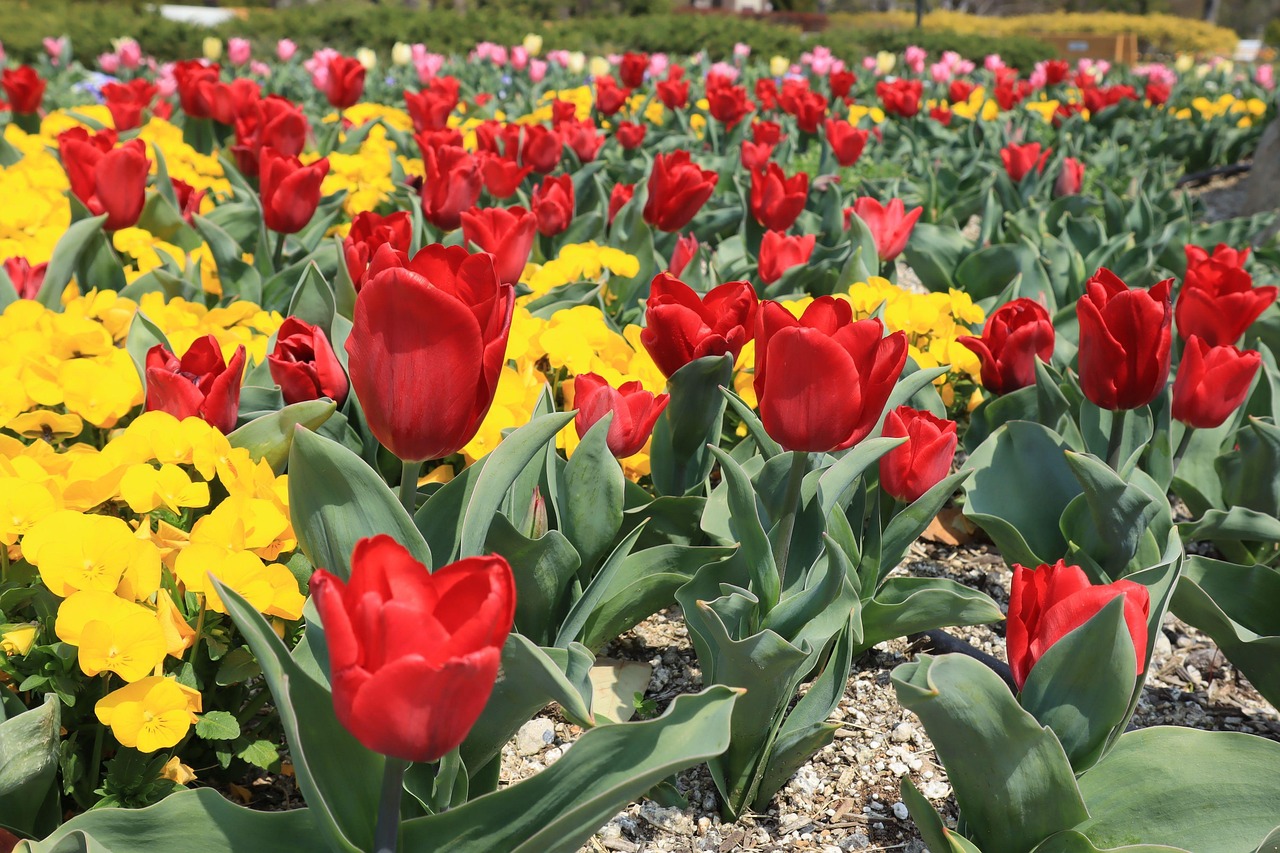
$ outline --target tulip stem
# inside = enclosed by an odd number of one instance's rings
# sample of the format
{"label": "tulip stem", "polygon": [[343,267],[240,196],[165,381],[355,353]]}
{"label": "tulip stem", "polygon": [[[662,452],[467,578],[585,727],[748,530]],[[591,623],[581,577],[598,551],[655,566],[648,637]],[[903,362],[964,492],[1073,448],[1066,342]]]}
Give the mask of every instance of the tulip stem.
{"label": "tulip stem", "polygon": [[281,231],[277,236],[274,248],[273,257],[273,268],[277,273],[280,270],[283,258],[286,235]]}
{"label": "tulip stem", "polygon": [[1186,452],[1195,433],[1195,428],[1186,425],[1183,434],[1175,451],[1171,461],[1171,473],[1176,474],[1182,459]]}
{"label": "tulip stem", "polygon": [[385,760],[382,790],[375,833],[374,853],[397,853],[400,818],[400,806],[403,790],[403,779],[410,762],[389,756]]}
{"label": "tulip stem", "polygon": [[1121,446],[1123,442],[1125,419],[1126,412],[1122,410],[1112,411],[1112,418],[1108,442],[1106,459],[1109,466],[1115,471],[1119,472]]}
{"label": "tulip stem", "polygon": [[[773,550],[778,577],[777,593],[780,599],[785,580],[795,522],[798,513],[803,480],[807,469],[808,455],[807,451],[793,451],[792,462],[788,476],[783,506],[783,514],[778,522]],[[776,600],[768,602],[770,608],[778,602]]]}
{"label": "tulip stem", "polygon": [[418,476],[422,463],[417,461],[402,461],[402,475],[399,487],[399,499],[412,519],[416,511],[417,490]]}

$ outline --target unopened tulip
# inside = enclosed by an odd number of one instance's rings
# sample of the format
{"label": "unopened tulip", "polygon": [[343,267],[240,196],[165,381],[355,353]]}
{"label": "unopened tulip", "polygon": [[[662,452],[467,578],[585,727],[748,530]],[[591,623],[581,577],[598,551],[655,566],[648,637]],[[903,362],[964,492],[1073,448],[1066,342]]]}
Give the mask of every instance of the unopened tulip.
{"label": "unopened tulip", "polygon": [[886,417],[882,434],[886,438],[906,437],[907,441],[892,449],[879,459],[880,487],[896,500],[906,503],[914,502],[945,478],[950,471],[958,441],[956,423],[904,405],[890,411]]}
{"label": "unopened tulip", "polygon": [[760,280],[767,285],[778,281],[787,270],[807,262],[811,256],[816,242],[816,235],[789,236],[777,231],[770,230],[765,233],[762,239],[759,256],[758,265]]}
{"label": "unopened tulip", "polygon": [[531,201],[538,232],[544,236],[550,237],[561,233],[569,227],[574,215],[575,201],[572,177],[568,175],[552,176],[546,177],[534,192]]}
{"label": "unopened tulip", "polygon": [[1016,183],[1021,181],[1025,176],[1033,171],[1043,172],[1047,160],[1052,153],[1052,149],[1042,147],[1038,142],[1023,144],[1010,143],[1000,151],[1001,160],[1010,179]]}
{"label": "unopened tulip", "polygon": [[770,161],[763,169],[753,172],[751,176],[750,203],[751,213],[759,223],[769,230],[785,231],[791,227],[804,209],[807,199],[809,183],[807,172],[799,172],[788,178],[776,163]]}
{"label": "unopened tulip", "polygon": [[1161,281],[1149,290],[1131,289],[1110,270],[1102,268],[1086,284],[1086,292],[1077,303],[1080,342],[1079,353],[1079,378],[1084,395],[1097,406],[1113,411],[1135,409],[1148,404],[1164,388],[1170,370],[1172,313],[1170,300],[1171,278]]}
{"label": "unopened tulip", "polygon": [[517,206],[510,208],[491,207],[464,212],[461,218],[464,239],[493,256],[495,269],[500,283],[513,285],[518,282],[531,253],[537,221],[534,215],[523,207]]}
{"label": "unopened tulip", "polygon": [[1051,319],[1045,308],[1031,299],[1019,298],[1003,305],[988,317],[981,336],[958,336],[957,341],[978,355],[981,362],[981,378],[983,387],[995,394],[1004,394],[1036,384],[1036,358],[1049,363],[1054,350],[1055,332]]}
{"label": "unopened tulip", "polygon": [[284,155],[269,147],[263,147],[260,156],[260,192],[265,223],[269,229],[281,234],[292,234],[301,231],[313,217],[321,199],[321,186],[329,170],[329,161],[325,157],[304,166],[297,157]]}
{"label": "unopened tulip", "polygon": [[644,222],[662,231],[672,232],[683,230],[714,192],[719,175],[711,170],[704,170],[692,162],[689,152],[680,149],[670,154],[656,154],[648,183],[648,197],[643,213]]}
{"label": "unopened tulip", "polygon": [[73,194],[95,215],[106,214],[105,229],[111,232],[137,224],[143,209],[150,162],[146,155],[146,145],[141,139],[133,139],[115,148],[115,132],[105,130],[91,137],[81,126],[63,132],[58,138],[58,146]]}
{"label": "unopened tulip", "polygon": [[267,358],[269,371],[273,379],[281,388],[283,398],[288,405],[326,397],[333,400],[340,406],[345,402],[349,389],[348,378],[323,330],[291,315],[283,323],[277,333],[275,346]]}
{"label": "unopened tulip", "polygon": [[1231,345],[1213,346],[1194,335],[1187,340],[1173,383],[1172,417],[1193,428],[1210,429],[1220,426],[1243,404],[1261,364],[1260,354],[1251,350],[1243,352]]}

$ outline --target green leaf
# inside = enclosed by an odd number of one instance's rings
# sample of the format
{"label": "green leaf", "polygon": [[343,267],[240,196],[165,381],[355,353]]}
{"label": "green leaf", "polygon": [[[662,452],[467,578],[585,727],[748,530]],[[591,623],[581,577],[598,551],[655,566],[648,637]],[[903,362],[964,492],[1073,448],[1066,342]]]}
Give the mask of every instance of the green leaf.
{"label": "green leaf", "polygon": [[1065,458],[1066,441],[1047,427],[1029,421],[1012,421],[999,428],[973,452],[968,461],[974,472],[966,487],[965,515],[981,527],[994,541],[1007,562],[1033,566],[1056,561],[1067,552],[1067,544],[1059,527],[1059,521],[1067,506],[1082,490]]}
{"label": "green leaf", "polygon": [[669,403],[655,425],[650,451],[652,480],[659,495],[681,495],[701,492],[714,464],[708,445],[718,444],[727,401],[718,389],[731,386],[734,356],[726,354],[696,359],[677,370],[668,380]]}
{"label": "green leaf", "polygon": [[384,758],[361,745],[336,718],[331,693],[305,673],[292,658],[263,616],[234,591],[213,579],[225,607],[260,664],[286,736],[300,789],[331,850],[353,853],[371,848],[383,774]]}
{"label": "green leaf", "polygon": [[1230,732],[1206,732],[1183,728],[1155,727],[1124,734],[1107,756],[1079,779],[1079,789],[1092,817],[1073,827],[1101,848],[1133,844],[1162,844],[1201,853],[1235,853],[1255,850],[1280,822],[1280,744],[1255,736]]}
{"label": "green leaf", "polygon": [[1096,580],[1106,581],[1119,576],[1137,551],[1140,540],[1160,512],[1160,503],[1140,487],[1133,474],[1124,480],[1103,461],[1095,456],[1067,451],[1065,455],[1066,461],[1083,489],[1082,495],[1071,502],[1066,509],[1060,523],[1063,535],[1072,545],[1081,546],[1107,575]]}
{"label": "green leaf", "polygon": [[1020,695],[1021,706],[1056,734],[1077,773],[1084,772],[1097,761],[1113,731],[1127,719],[1128,706],[1137,674],[1135,648],[1124,619],[1124,596],[1117,596],[1083,625],[1071,631],[1047,650],[1031,670]]}
{"label": "green leaf", "polygon": [[891,518],[882,535],[879,547],[877,577],[880,581],[901,562],[908,549],[928,527],[957,489],[970,475],[972,471],[964,470],[943,478],[923,495]]}
{"label": "green leaf", "polygon": [[258,417],[235,430],[227,436],[231,446],[248,449],[255,461],[265,459],[277,475],[283,473],[289,458],[296,427],[300,426],[309,431],[315,431],[338,409],[334,400],[318,399],[288,405],[276,412]]}
{"label": "green leaf", "polygon": [[754,590],[761,600],[766,613],[778,602],[781,592],[778,570],[769,539],[760,518],[756,494],[746,473],[738,463],[720,448],[711,446],[711,454],[720,462],[722,474],[727,491],[731,527],[741,543],[742,553],[751,569]]}
{"label": "green leaf", "polygon": [[527,780],[438,815],[406,821],[402,826],[402,850],[447,850],[454,853],[572,853],[619,810],[671,774],[722,753],[729,741],[729,718],[739,691],[717,686],[695,695],[679,696],[663,716],[655,720],[605,726],[586,732],[559,761]]}
{"label": "green leaf", "polygon": [[512,486],[528,464],[574,417],[574,412],[546,414],[536,417],[509,435],[487,456],[462,513],[459,549],[459,559],[481,554],[492,520]]}
{"label": "green leaf", "polygon": [[[903,438],[877,438],[865,440],[847,452],[824,472],[817,481],[817,490],[823,517],[829,517],[833,508],[840,504],[848,491],[867,468],[876,463],[883,455],[907,440]],[[808,492],[811,487],[807,483],[803,499],[806,503],[811,496]]]}
{"label": "green leaf", "polygon": [[55,244],[44,279],[36,300],[51,310],[60,311],[62,293],[71,280],[83,256],[102,236],[102,227],[107,219],[107,213],[73,222]]}
{"label": "green leaf", "polygon": [[946,829],[940,816],[924,796],[916,789],[909,776],[903,776],[900,785],[901,796],[928,850],[940,853],[982,853],[972,843],[958,833]]}
{"label": "green leaf", "polygon": [[366,463],[342,445],[302,428],[295,427],[288,469],[291,520],[301,549],[314,566],[324,568],[345,580],[350,576],[350,558],[355,545],[361,539],[385,532],[407,548],[414,557],[429,568],[433,565],[431,553],[424,539],[396,496]]}
{"label": "green leaf", "polygon": [[984,624],[1001,621],[1004,617],[998,605],[985,594],[946,578],[891,577],[885,580],[872,598],[863,602],[862,613],[863,638],[858,648],[862,650],[888,640],[942,627]]}
{"label": "green leaf", "polygon": [[564,534],[581,556],[581,563],[591,569],[608,550],[622,524],[625,477],[620,466],[609,450],[606,440],[613,413],[609,412],[594,424],[575,449],[567,463],[560,481],[560,522]]}
{"label": "green leaf", "polygon": [[162,345],[172,352],[172,347],[163,331],[139,309],[132,319],[126,342],[126,349],[132,360],[145,388],[146,384],[146,354],[154,345]]}
{"label": "green leaf", "polygon": [[644,529],[644,524],[632,530],[616,547],[582,595],[575,603],[559,629],[555,642],[557,647],[565,647],[580,636],[589,616],[602,602],[606,593],[615,580],[631,551]]}
{"label": "green leaf", "polygon": [[[162,241],[176,245],[188,252],[196,250],[203,242],[199,234],[186,223],[182,215],[162,191],[148,195],[139,219],[136,225]],[[153,145],[153,150],[159,150],[159,145]]]}
{"label": "green leaf", "polygon": [[1019,706],[1003,681],[983,664],[964,655],[924,656],[896,668],[891,677],[901,705],[919,716],[945,767],[966,824],[977,847],[986,853],[1025,853],[1053,833],[1074,827],[1089,816],[1076,785],[1069,761],[1056,737]]}
{"label": "green leaf", "polygon": [[512,567],[516,584],[516,604],[515,627],[521,634],[540,644],[550,643],[554,629],[553,621],[562,610],[559,603],[581,563],[579,556],[565,536],[558,531],[552,529],[539,539],[530,539],[518,531],[505,516],[499,514],[494,517],[486,542],[486,550],[502,555]]}
{"label": "green leaf", "polygon": [[1280,571],[1263,565],[1237,565],[1192,555],[1186,562],[1172,602],[1173,612],[1181,619],[1208,634],[1231,662],[1247,676],[1251,684],[1273,705],[1280,706],[1280,613],[1276,605],[1280,598]]}
{"label": "green leaf", "polygon": [[240,736],[241,730],[238,722],[233,714],[227,711],[211,711],[201,715],[196,725],[196,734],[206,740],[232,740]]}
{"label": "green leaf", "polygon": [[41,820],[44,804],[50,796],[56,797],[55,786],[57,777],[61,719],[61,703],[55,695],[47,693],[41,705],[0,721],[0,824],[25,833],[47,830]]}
{"label": "green leaf", "polygon": [[726,397],[728,405],[743,422],[756,445],[766,461],[783,452],[783,448],[773,439],[768,434],[759,418],[740,396],[730,389],[722,386],[719,391]]}
{"label": "green leaf", "polygon": [[139,809],[107,808],[91,810],[70,820],[42,841],[20,844],[17,849],[23,853],[114,853],[234,853],[249,850],[269,850],[273,853],[312,853],[323,848],[325,842],[314,824],[314,811],[307,809],[272,812],[256,811],[233,804],[211,787],[180,791],[147,808]]}
{"label": "green leaf", "polygon": [[237,753],[237,757],[254,766],[264,769],[270,769],[280,758],[278,749],[275,744],[266,740],[258,739],[251,742]]}
{"label": "green leaf", "polygon": [[221,659],[215,678],[215,683],[220,686],[224,686],[241,683],[260,674],[261,670],[256,660],[247,647],[238,647],[230,652]]}
{"label": "green leaf", "polygon": [[328,337],[331,333],[331,329],[336,310],[336,304],[333,291],[314,261],[308,263],[293,293],[287,313],[322,329]]}
{"label": "green leaf", "polygon": [[1075,830],[1068,830],[1052,835],[1036,848],[1032,853],[1189,853],[1182,848],[1148,844],[1137,844],[1103,850],[1096,846],[1086,836]]}

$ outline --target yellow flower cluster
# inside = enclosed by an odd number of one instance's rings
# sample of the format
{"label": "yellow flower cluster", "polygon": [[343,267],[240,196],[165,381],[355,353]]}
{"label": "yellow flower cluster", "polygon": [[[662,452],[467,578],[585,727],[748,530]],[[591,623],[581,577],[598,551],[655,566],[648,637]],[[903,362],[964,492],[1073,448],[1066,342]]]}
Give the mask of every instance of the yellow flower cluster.
{"label": "yellow flower cluster", "polygon": [[624,277],[633,277],[639,272],[639,262],[637,258],[613,247],[601,246],[591,241],[586,243],[565,245],[555,258],[542,265],[531,264],[527,266],[521,280],[533,293],[522,302],[544,295],[552,289],[570,283],[599,279],[605,271]]}
{"label": "yellow flower cluster", "polygon": [[[99,449],[84,441],[60,448],[46,438],[28,443],[0,435],[0,542],[7,547],[6,559],[21,559],[35,568],[44,587],[61,599],[53,628],[58,639],[76,648],[78,666],[88,677],[111,672],[130,685],[105,697],[96,709],[100,720],[112,727],[121,743],[147,752],[177,744],[200,709],[199,698],[162,675],[166,656],[181,659],[197,638],[189,620],[207,608],[220,613],[226,609],[209,580],[211,573],[265,614],[287,620],[300,619],[304,600],[296,579],[282,562],[297,546],[289,517],[287,480],[198,418],[179,419],[161,411],[141,414]],[[37,636],[22,625],[4,634],[5,654],[25,654]],[[226,495],[210,509],[213,494]]]}
{"label": "yellow flower cluster", "polygon": [[4,140],[24,155],[9,167],[0,166],[0,197],[6,200],[0,207],[0,260],[10,257],[26,257],[32,265],[46,262],[52,257],[54,246],[70,224],[70,208],[65,194],[69,186],[66,174],[56,156],[46,148],[46,141],[38,136],[29,136],[11,123],[4,130]]}
{"label": "yellow flower cluster", "polygon": [[229,359],[240,345],[245,345],[250,360],[260,363],[265,359],[268,340],[281,326],[284,318],[277,311],[266,311],[250,301],[237,301],[221,307],[209,308],[202,304],[180,298],[166,299],[162,293],[149,293],[141,297],[138,307],[166,336],[176,354],[181,356],[196,339],[212,334],[221,346],[224,358]]}
{"label": "yellow flower cluster", "polygon": [[1237,127],[1248,127],[1267,114],[1267,103],[1257,98],[1241,99],[1229,93],[1224,93],[1214,100],[1201,96],[1193,99],[1191,108],[1183,108],[1175,112],[1175,117],[1186,120],[1197,116],[1205,121],[1209,121],[1226,116],[1238,116]]}

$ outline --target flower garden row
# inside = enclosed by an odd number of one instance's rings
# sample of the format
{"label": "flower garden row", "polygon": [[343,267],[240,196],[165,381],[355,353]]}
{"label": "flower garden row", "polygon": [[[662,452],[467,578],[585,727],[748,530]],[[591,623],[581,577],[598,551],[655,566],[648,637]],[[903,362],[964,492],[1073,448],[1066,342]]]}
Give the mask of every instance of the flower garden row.
{"label": "flower garden row", "polygon": [[[166,825],[228,851],[250,843],[285,850],[572,850],[621,807],[693,764],[708,762],[726,820],[761,807],[836,731],[829,718],[859,653],[899,635],[1005,618],[990,598],[957,582],[895,573],[908,547],[953,497],[1014,567],[1007,637],[1012,686],[970,657],[926,655],[894,672],[900,702],[921,717],[946,767],[965,821],[957,833],[906,780],[902,796],[931,850],[1262,850],[1280,815],[1278,746],[1256,737],[1160,729],[1125,733],[1166,611],[1206,631],[1271,702],[1279,698],[1280,370],[1279,250],[1247,247],[1269,216],[1204,224],[1195,202],[1173,192],[1178,175],[1247,156],[1274,110],[1271,69],[1192,60],[1128,69],[1047,60],[1028,70],[911,49],[850,68],[829,52],[722,63],[644,54],[598,57],[483,44],[466,63],[407,44],[389,67],[323,50],[302,61],[284,41],[269,65],[232,40],[223,66],[205,59],[158,66],[126,39],[90,73],[52,38],[40,66],[4,69],[8,120],[0,148],[0,538],[0,780],[0,829],[29,849],[171,850]],[[679,604],[707,685],[650,720],[612,722],[591,704],[594,654],[649,615]],[[556,765],[520,785],[499,786],[500,750],[524,722],[551,703],[588,732]],[[295,772],[308,808],[265,815],[234,805],[211,788],[285,763]],[[1170,790],[1169,773],[1191,760],[1202,777]],[[1230,831],[1198,820],[1230,802]]]}

